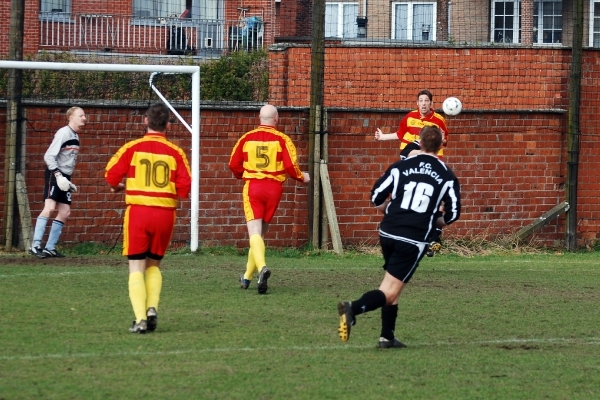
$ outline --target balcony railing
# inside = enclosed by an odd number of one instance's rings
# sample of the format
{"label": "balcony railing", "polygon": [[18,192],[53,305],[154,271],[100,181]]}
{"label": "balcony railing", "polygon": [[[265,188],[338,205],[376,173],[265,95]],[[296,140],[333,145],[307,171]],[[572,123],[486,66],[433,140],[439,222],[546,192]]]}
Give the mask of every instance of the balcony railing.
{"label": "balcony railing", "polygon": [[40,48],[49,50],[111,52],[147,55],[155,54],[200,56],[207,55],[218,55],[227,51],[249,51],[263,48],[265,44],[264,39],[265,25],[260,17],[247,17],[243,20],[229,21],[220,20],[138,17],[118,15],[59,13],[40,13]]}

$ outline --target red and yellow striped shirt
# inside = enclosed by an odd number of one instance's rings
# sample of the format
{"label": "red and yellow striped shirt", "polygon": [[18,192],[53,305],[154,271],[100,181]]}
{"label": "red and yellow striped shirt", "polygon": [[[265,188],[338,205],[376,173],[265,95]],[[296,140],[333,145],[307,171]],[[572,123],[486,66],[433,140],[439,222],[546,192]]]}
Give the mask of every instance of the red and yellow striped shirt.
{"label": "red and yellow striped shirt", "polygon": [[177,146],[167,140],[164,134],[152,132],[139,139],[127,143],[119,149],[106,166],[105,178],[108,184],[114,187],[121,183],[122,179],[126,178],[125,187],[126,193],[125,200],[127,205],[138,205],[160,207],[173,209],[177,208],[177,197],[186,198],[191,190],[191,177],[190,168],[185,153]]}
{"label": "red and yellow striped shirt", "polygon": [[243,135],[237,142],[232,151],[229,163],[229,167],[237,179],[271,179],[284,183],[287,173],[291,178],[303,182],[303,175],[297,163],[296,149],[290,137],[270,126],[260,125],[259,127]]}
{"label": "red and yellow striped shirt", "polygon": [[[442,131],[443,139],[447,142],[449,134],[448,130],[445,124],[445,120],[442,115],[437,113],[432,110],[428,115],[423,117],[418,110],[415,110],[410,112],[403,118],[397,131],[397,135],[400,140],[400,150],[402,150],[409,144],[420,139],[420,132],[423,127],[428,126],[433,126],[437,127]],[[438,156],[443,156],[443,149],[444,145],[438,153]]]}

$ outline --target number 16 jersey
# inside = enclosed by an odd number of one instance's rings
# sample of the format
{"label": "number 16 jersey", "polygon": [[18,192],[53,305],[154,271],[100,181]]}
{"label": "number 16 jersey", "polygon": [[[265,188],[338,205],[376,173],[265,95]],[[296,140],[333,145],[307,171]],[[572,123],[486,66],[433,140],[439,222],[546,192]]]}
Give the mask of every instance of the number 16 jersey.
{"label": "number 16 jersey", "polygon": [[386,171],[376,182],[371,192],[371,201],[376,206],[382,205],[388,197],[392,198],[385,210],[385,214],[380,225],[380,236],[400,240],[426,242],[429,235],[435,228],[436,221],[435,217],[441,203],[444,203],[444,220],[447,226],[459,218],[461,209],[460,200],[460,189],[458,180],[450,168],[435,156],[428,154],[420,154],[394,163]]}

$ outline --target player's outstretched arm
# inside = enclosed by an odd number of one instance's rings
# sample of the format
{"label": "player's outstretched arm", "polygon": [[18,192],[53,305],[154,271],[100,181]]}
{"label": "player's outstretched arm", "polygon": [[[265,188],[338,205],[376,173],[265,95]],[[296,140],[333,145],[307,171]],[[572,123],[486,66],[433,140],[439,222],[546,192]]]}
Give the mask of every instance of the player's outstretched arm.
{"label": "player's outstretched arm", "polygon": [[377,128],[376,132],[375,133],[375,139],[381,141],[394,140],[398,140],[398,137],[396,133],[392,133],[386,134],[382,132],[380,128]]}

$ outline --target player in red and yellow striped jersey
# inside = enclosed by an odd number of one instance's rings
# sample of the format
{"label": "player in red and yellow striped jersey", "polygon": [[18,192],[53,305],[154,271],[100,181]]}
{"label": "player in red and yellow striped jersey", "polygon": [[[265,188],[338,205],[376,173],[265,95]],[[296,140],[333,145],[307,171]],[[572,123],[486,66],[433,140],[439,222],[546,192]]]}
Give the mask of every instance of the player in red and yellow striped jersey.
{"label": "player in red and yellow striped jersey", "polygon": [[417,109],[410,112],[401,120],[398,131],[395,133],[384,134],[378,127],[375,134],[375,139],[383,141],[388,140],[400,140],[400,151],[404,150],[406,146],[420,139],[419,135],[422,128],[426,126],[433,126],[437,127],[441,130],[443,137],[443,146],[438,153],[438,157],[443,157],[443,148],[447,144],[449,133],[445,123],[444,117],[433,110],[433,96],[429,90],[422,90],[418,93],[417,100]]}
{"label": "player in red and yellow striped jersey", "polygon": [[127,256],[129,264],[129,293],[136,319],[130,329],[133,334],[156,330],[158,305],[162,286],[162,276],[160,270],[160,264],[170,242],[176,217],[175,211],[178,205],[178,198],[187,198],[191,189],[191,174],[186,155],[180,148],[166,139],[165,133],[169,126],[170,112],[165,105],[160,103],[151,106],[146,113],[144,121],[147,126],[147,133],[141,138],[127,143],[119,149],[106,166],[105,178],[114,193],[125,189],[125,201],[127,205],[124,220],[123,256]]}
{"label": "player in red and yellow striped jersey", "polygon": [[[398,131],[395,133],[384,134],[378,127],[375,134],[375,139],[383,141],[400,139],[400,158],[404,159],[411,155],[417,155],[420,151],[420,133],[421,129],[427,126],[439,127],[443,137],[442,146],[438,152],[438,157],[443,157],[443,150],[447,143],[449,134],[443,116],[435,112],[433,108],[433,94],[428,90],[421,90],[417,96],[417,109],[408,113],[401,121]],[[441,249],[441,228],[436,228],[433,233],[430,239],[430,246],[426,256],[431,257]]]}
{"label": "player in red and yellow striped jersey", "polygon": [[264,236],[279,204],[283,190],[283,183],[288,175],[295,180],[306,183],[310,181],[309,174],[301,171],[297,163],[296,148],[289,137],[276,129],[279,117],[276,107],[269,105],[264,105],[260,111],[260,126],[246,133],[238,140],[233,149],[230,157],[229,166],[236,178],[244,179],[243,198],[243,204],[249,236],[250,246],[245,274],[240,277],[240,287],[247,290],[255,270],[259,273],[257,287],[259,294],[265,294],[268,288],[267,281],[270,276],[271,272],[266,266]]}

